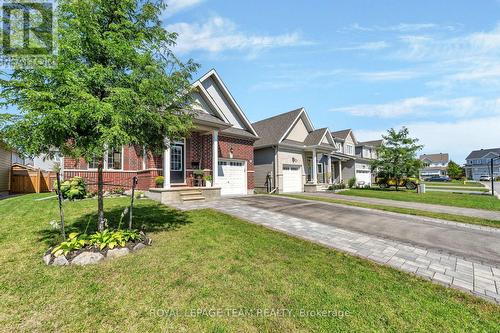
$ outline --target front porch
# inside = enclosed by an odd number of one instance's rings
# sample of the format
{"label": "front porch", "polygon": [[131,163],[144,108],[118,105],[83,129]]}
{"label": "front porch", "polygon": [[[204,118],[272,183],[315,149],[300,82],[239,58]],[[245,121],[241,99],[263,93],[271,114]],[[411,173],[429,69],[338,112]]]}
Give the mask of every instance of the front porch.
{"label": "front porch", "polygon": [[315,192],[326,189],[331,185],[340,184],[344,181],[343,169],[345,169],[354,159],[351,157],[344,156],[343,154],[334,153],[324,150],[322,151],[317,149],[305,152],[305,159],[306,181],[304,185],[304,192]]}

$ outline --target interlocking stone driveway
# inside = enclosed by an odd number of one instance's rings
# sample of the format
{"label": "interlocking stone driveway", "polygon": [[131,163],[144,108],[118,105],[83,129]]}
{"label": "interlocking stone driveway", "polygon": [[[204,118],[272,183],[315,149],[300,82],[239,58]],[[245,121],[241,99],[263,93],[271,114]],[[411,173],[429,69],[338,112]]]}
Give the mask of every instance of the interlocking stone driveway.
{"label": "interlocking stone driveway", "polygon": [[[210,208],[295,236],[325,245],[336,249],[427,278],[434,282],[466,291],[494,302],[500,303],[500,270],[498,245],[491,246],[488,242],[500,243],[500,234],[497,229],[480,230],[456,223],[450,224],[392,213],[388,213],[361,208],[324,203],[313,203],[303,200],[269,196],[252,196],[216,201],[178,205],[177,208],[185,210],[191,209]],[[452,233],[450,244],[439,244],[439,238],[435,239],[437,243],[430,246],[422,246],[418,239],[411,241],[402,241],[391,237],[387,229],[385,236],[372,234],[374,229],[367,228],[378,219],[383,220],[386,228],[394,228],[389,224],[395,221],[400,224],[400,229],[410,226],[418,229],[419,222],[426,231],[422,234],[431,241],[435,235],[424,234],[428,232]],[[484,255],[483,261],[481,256],[460,249],[461,239],[456,237],[461,234],[466,235],[470,238],[480,237],[486,240],[475,245]],[[341,220],[346,218],[355,225],[351,229],[349,224],[330,222],[310,213],[311,208],[318,211],[320,207],[323,212],[329,212],[330,221]],[[293,216],[300,211],[307,212],[305,216]],[[411,234],[422,238],[421,234],[410,232]],[[366,229],[360,228],[364,220]],[[435,223],[434,230],[428,226]],[[474,244],[466,244],[465,249]],[[372,219],[367,217],[373,215]]]}

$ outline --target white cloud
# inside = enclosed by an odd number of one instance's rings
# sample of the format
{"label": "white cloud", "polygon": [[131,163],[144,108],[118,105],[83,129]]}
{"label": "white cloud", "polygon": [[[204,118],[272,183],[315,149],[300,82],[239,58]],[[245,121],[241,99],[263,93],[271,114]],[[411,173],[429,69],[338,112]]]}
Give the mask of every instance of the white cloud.
{"label": "white cloud", "polygon": [[175,49],[178,53],[186,53],[197,50],[207,51],[211,53],[218,53],[227,50],[245,50],[252,53],[265,49],[280,47],[308,45],[313,44],[303,39],[300,34],[296,32],[278,35],[255,35],[249,34],[239,31],[237,25],[230,20],[222,17],[216,16],[203,23],[178,23],[166,26],[166,30],[177,32],[179,35]]}
{"label": "white cloud", "polygon": [[168,0],[167,3],[167,7],[164,12],[163,15],[164,18],[173,16],[175,14],[179,12],[196,6],[202,3],[205,0]]}
{"label": "white cloud", "polygon": [[372,51],[384,49],[389,47],[388,43],[384,41],[377,41],[375,42],[371,42],[363,43],[351,46],[343,47],[337,49],[337,50],[344,51],[362,50],[363,51]]}
{"label": "white cloud", "polygon": [[[500,132],[497,125],[500,124],[500,115],[495,115],[490,117],[479,118],[468,120],[461,120],[454,122],[436,122],[432,121],[424,122],[417,122],[406,124],[401,124],[394,128],[399,128],[405,126],[409,128],[411,137],[417,137],[424,146],[423,153],[450,153],[450,157],[457,162],[461,163],[465,162],[465,157],[473,150],[497,147],[500,140]],[[386,129],[378,130],[357,130],[355,134],[359,140],[371,140],[380,136],[386,132]]]}
{"label": "white cloud", "polygon": [[355,75],[363,80],[368,81],[379,81],[402,80],[407,80],[417,78],[423,74],[413,71],[399,70],[397,71],[390,71],[368,72],[360,72]]}
{"label": "white cloud", "polygon": [[434,99],[427,97],[415,97],[382,104],[363,104],[345,107],[332,108],[330,111],[335,112],[348,113],[355,116],[387,118],[395,118],[409,115],[416,116],[448,115],[451,117],[466,117],[483,113],[495,113],[500,114],[500,99],[494,100],[484,100],[474,97],[464,97],[452,99]]}
{"label": "white cloud", "polygon": [[347,31],[370,32],[397,32],[404,33],[420,31],[425,30],[445,30],[452,31],[456,29],[455,26],[449,25],[441,25],[433,23],[400,23],[396,25],[381,26],[379,25],[367,26],[363,26],[358,23],[354,23],[340,30],[343,31]]}

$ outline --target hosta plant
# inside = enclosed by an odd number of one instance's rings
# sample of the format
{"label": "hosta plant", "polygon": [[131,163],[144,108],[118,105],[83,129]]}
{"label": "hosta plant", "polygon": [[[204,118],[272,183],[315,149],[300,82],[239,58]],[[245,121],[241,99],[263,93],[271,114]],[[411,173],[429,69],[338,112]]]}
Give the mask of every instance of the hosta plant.
{"label": "hosta plant", "polygon": [[69,239],[63,242],[58,246],[53,249],[52,252],[56,257],[62,254],[66,255],[70,252],[81,249],[82,248],[89,243],[89,239],[88,235],[84,234],[79,234],[75,232],[70,234],[69,235]]}

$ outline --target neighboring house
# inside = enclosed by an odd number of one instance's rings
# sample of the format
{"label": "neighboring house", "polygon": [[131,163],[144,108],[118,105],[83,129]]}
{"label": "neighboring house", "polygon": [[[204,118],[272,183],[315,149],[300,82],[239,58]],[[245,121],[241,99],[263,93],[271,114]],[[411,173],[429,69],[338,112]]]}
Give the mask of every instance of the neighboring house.
{"label": "neighboring house", "polygon": [[[357,181],[364,181],[366,185],[370,185],[375,182],[376,173],[371,171],[371,162],[378,158],[377,149],[383,144],[383,140],[382,139],[376,140],[362,142],[358,142],[356,146],[356,175]],[[368,177],[370,178],[368,182]]]}
{"label": "neighboring house", "polygon": [[[215,70],[211,70],[193,84],[193,97],[195,101],[193,108],[196,112],[194,119],[195,128],[188,137],[170,144],[160,156],[145,152],[142,148],[129,145],[112,149],[105,155],[104,182],[110,186],[120,186],[127,189],[131,187],[131,181],[134,176],[138,177],[138,188],[145,190],[155,186],[154,179],[160,175],[166,175],[162,193],[178,192],[195,185],[201,185],[193,173],[199,169],[206,175],[213,175],[213,189],[220,189],[221,195],[228,195],[254,193],[254,157],[253,144],[258,138],[254,129]],[[63,158],[64,178],[79,176],[86,178],[87,182],[95,185],[97,181],[97,159],[88,163],[82,159]]]}
{"label": "neighboring house", "polygon": [[333,183],[333,156],[338,149],[328,128],[315,129],[304,108],[301,108],[253,123],[255,129],[260,139],[255,142],[255,177],[256,189],[264,191],[269,188],[280,193],[315,191],[320,187]]}
{"label": "neighboring house", "polygon": [[419,157],[422,162],[423,162],[425,166],[420,172],[420,177],[422,178],[434,176],[447,176],[447,170],[449,162],[449,153],[440,153],[438,154],[424,154]]}
{"label": "neighboring house", "polygon": [[9,187],[10,177],[10,171],[12,163],[12,152],[0,143],[0,194],[9,191],[10,185]]}
{"label": "neighboring house", "polygon": [[[491,149],[482,149],[473,151],[467,156],[465,168],[467,179],[478,180],[483,175],[491,175],[491,159],[496,158],[500,156],[500,148],[495,148]],[[500,159],[494,160],[493,175],[495,178],[500,176]]]}
{"label": "neighboring house", "polygon": [[340,180],[346,182],[355,176],[358,185],[371,185],[375,176],[372,174],[370,165],[371,161],[377,158],[376,151],[377,147],[382,144],[382,140],[378,140],[363,142],[358,142],[352,130],[350,129],[332,132],[335,142],[340,146],[340,152],[345,160],[338,163],[341,167]]}

